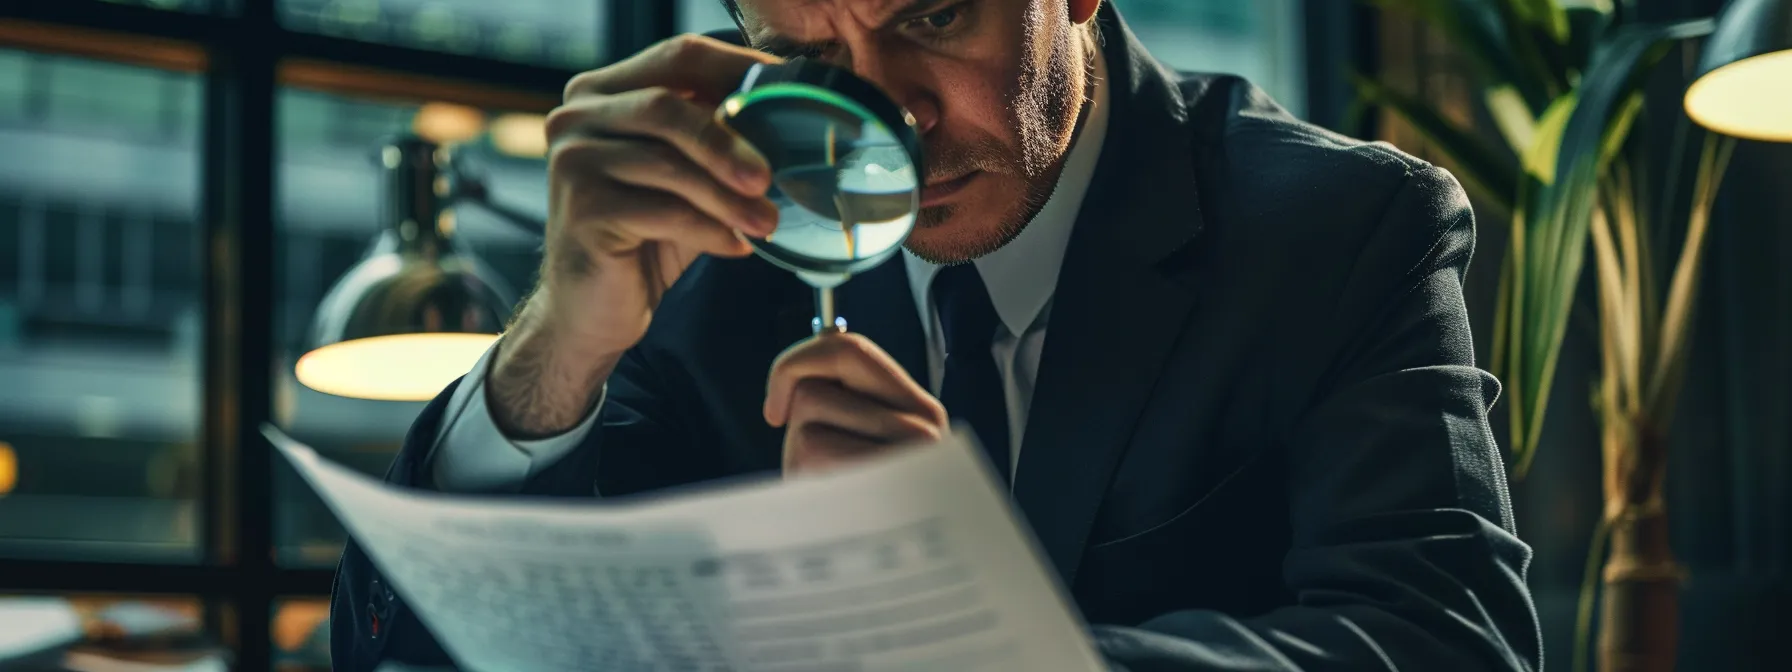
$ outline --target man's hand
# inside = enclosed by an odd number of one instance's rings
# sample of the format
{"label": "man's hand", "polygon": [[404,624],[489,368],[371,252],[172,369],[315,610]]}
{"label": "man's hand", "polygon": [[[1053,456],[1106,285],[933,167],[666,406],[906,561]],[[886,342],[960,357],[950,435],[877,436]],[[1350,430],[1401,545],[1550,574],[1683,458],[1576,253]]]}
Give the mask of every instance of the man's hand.
{"label": "man's hand", "polygon": [[820,471],[866,458],[900,444],[938,440],[948,432],[948,416],[942,404],[908,376],[899,364],[869,339],[853,333],[825,333],[791,347],[772,364],[763,414],[772,426],[787,426],[782,465],[786,475]]}
{"label": "man's hand", "polygon": [[585,416],[619,357],[642,337],[663,293],[700,254],[740,257],[752,251],[743,236],[765,237],[774,229],[779,214],[764,195],[770,183],[769,167],[761,155],[717,120],[714,107],[735,88],[750,65],[777,60],[769,55],[695,35],[674,37],[616,64],[576,76],[566,86],[565,103],[547,117],[550,195],[540,283],[501,345],[489,377],[488,400],[498,424],[512,437],[549,436],[576,425]]}

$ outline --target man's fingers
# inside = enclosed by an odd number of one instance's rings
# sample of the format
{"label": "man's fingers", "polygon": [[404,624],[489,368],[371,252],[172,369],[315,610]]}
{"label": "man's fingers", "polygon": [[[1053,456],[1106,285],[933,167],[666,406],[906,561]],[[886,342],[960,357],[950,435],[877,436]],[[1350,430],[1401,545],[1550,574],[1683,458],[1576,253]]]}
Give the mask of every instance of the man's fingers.
{"label": "man's fingers", "polygon": [[564,100],[569,101],[584,95],[607,94],[655,86],[664,86],[691,91],[708,100],[718,100],[737,87],[750,66],[756,63],[776,63],[779,59],[763,52],[733,45],[701,35],[685,34],[666,39],[611,66],[583,73],[570,80],[565,90]]}
{"label": "man's fingers", "polygon": [[629,205],[616,208],[611,216],[615,218],[613,226],[598,229],[636,238],[670,243],[717,256],[738,257],[751,253],[751,247],[730,228],[693,207],[683,199],[666,193],[649,190],[640,190],[626,198]]}
{"label": "man's fingers", "polygon": [[806,379],[816,378],[834,381],[846,388],[875,399],[892,408],[921,415],[943,426],[947,421],[944,409],[927,391],[909,377],[899,364],[879,347],[861,335],[827,333],[800,343],[780,355],[773,365],[769,378],[764,413],[768,422],[774,426],[782,426],[787,422],[792,396],[798,383]]}
{"label": "man's fingers", "polygon": [[783,471],[786,475],[805,472],[823,471],[855,462],[880,453],[886,446],[882,443],[829,425],[812,423],[794,427],[783,456]]}
{"label": "man's fingers", "polygon": [[667,87],[650,87],[572,101],[549,113],[546,126],[547,136],[555,143],[580,138],[615,136],[656,138],[679,150],[693,163],[704,168],[718,180],[747,196],[762,196],[770,184],[769,163],[756,149],[716,119],[712,108],[688,100]]}
{"label": "man's fingers", "polygon": [[797,428],[811,424],[826,425],[879,442],[894,443],[937,441],[941,436],[941,427],[924,414],[902,411],[850,390],[833,381],[811,378],[800,381],[794,389],[789,424]]}
{"label": "man's fingers", "polygon": [[581,202],[566,204],[564,220],[574,235],[596,249],[613,254],[626,252],[638,248],[643,241],[664,242],[702,253],[728,257],[739,257],[751,253],[751,246],[732,229],[699,210],[683,199],[665,192],[612,183],[605,186],[589,185],[585,188],[565,191]]}
{"label": "man's fingers", "polygon": [[678,196],[716,220],[761,237],[768,235],[776,228],[778,210],[766,198],[745,196],[719,183],[707,172],[667,144],[653,141],[601,138],[577,141],[583,151],[589,152],[590,166],[620,183],[666,192]]}

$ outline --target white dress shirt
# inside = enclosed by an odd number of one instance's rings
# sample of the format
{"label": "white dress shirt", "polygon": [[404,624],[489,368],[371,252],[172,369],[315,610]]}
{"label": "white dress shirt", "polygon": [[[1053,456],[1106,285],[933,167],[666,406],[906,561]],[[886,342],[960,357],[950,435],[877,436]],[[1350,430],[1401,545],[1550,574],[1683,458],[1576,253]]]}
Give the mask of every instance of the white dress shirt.
{"label": "white dress shirt", "polygon": [[[1050,314],[1050,306],[1067,245],[1097,162],[1107,132],[1107,97],[1105,64],[1098,50],[1089,113],[1072,145],[1052,195],[1022,232],[1007,244],[975,261],[1001,323],[991,349],[1002,378],[1011,440],[1009,473],[1015,473]],[[576,427],[560,435],[540,440],[512,440],[502,434],[486,405],[485,378],[495,346],[476,363],[453,394],[430,462],[437,489],[453,492],[513,491],[537,469],[549,465],[576,447],[594,427],[602,402]],[[929,388],[937,396],[944,372],[945,339],[929,295],[931,282],[940,267],[902,251],[918,314],[928,316],[922,321],[928,358]]]}

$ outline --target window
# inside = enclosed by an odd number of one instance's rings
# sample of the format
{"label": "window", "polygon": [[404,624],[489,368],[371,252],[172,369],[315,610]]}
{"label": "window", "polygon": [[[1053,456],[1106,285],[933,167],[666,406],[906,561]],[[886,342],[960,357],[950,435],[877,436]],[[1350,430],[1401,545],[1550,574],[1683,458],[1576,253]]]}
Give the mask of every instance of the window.
{"label": "window", "polygon": [[[276,343],[275,414],[283,429],[334,461],[376,476],[383,474],[424,403],[373,401],[328,395],[296,382],[292,366],[307,349],[306,339],[318,302],[336,281],[360,260],[383,225],[379,220],[381,172],[376,160],[382,141],[400,132],[413,132],[450,145],[477,164],[496,201],[544,218],[547,193],[542,117],[528,114],[489,114],[459,105],[368,100],[298,89],[285,89],[279,94],[278,164],[277,181],[279,272],[276,288]],[[283,460],[275,464],[277,558],[285,565],[327,568],[336,564],[346,537],[335,518]],[[455,207],[455,235],[497,272],[513,299],[533,285],[540,245],[538,235],[522,231],[473,204]]]}
{"label": "window", "polygon": [[236,0],[104,0],[119,4],[142,6],[157,9],[192,12],[208,12],[231,8]]}
{"label": "window", "polygon": [[1301,3],[1297,0],[1110,0],[1140,40],[1157,59],[1178,70],[1238,74],[1265,90],[1289,111],[1299,116],[1305,112],[1305,83]]}
{"label": "window", "polygon": [[197,75],[0,49],[0,165],[0,299],[0,420],[0,556],[193,563],[199,558],[198,434],[200,421],[201,233],[198,222],[198,128],[202,86]]}
{"label": "window", "polygon": [[[644,12],[647,2],[592,0],[59,0],[28,4],[29,23],[0,10],[0,384],[0,594],[83,595],[125,589],[191,604],[207,641],[224,644],[239,669],[329,668],[320,638],[342,531],[255,432],[263,422],[277,422],[335,459],[370,473],[382,472],[420,405],[354,401],[311,392],[292,381],[292,368],[320,294],[359,256],[377,229],[375,141],[405,129],[449,134],[472,118],[464,149],[485,167],[494,197],[523,211],[546,203],[540,114],[552,108],[572,74],[602,64],[612,43],[625,52],[672,34],[671,12]],[[473,208],[461,209],[460,236],[517,291],[532,284],[539,241]],[[525,109],[537,116],[484,113],[426,101],[455,101],[488,110]]]}
{"label": "window", "polygon": [[277,0],[281,23],[292,30],[510,61],[579,69],[595,67],[604,56],[598,48],[607,28],[603,1],[597,0]]}
{"label": "window", "polygon": [[682,33],[706,33],[711,31],[736,29],[736,25],[732,17],[723,5],[721,0],[678,0],[677,14],[678,18],[678,30]]}

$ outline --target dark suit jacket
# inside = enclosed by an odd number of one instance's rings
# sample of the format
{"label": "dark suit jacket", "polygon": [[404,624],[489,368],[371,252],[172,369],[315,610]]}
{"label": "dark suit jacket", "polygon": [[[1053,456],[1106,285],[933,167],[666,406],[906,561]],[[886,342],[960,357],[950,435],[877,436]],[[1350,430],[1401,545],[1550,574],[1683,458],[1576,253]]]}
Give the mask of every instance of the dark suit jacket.
{"label": "dark suit jacket", "polygon": [[[1153,61],[1110,8],[1101,13],[1111,81],[1111,129],[1061,270],[1013,497],[1116,670],[1536,670],[1541,666],[1538,627],[1524,578],[1530,550],[1515,537],[1503,466],[1485,415],[1500,387],[1474,364],[1461,284],[1474,242],[1473,215],[1451,175],[1383,144],[1354,141],[1297,121],[1244,81],[1224,76],[1178,77]],[[780,467],[781,435],[759,416],[765,375],[775,354],[807,334],[811,295],[788,274],[755,259],[699,261],[672,290],[646,336],[611,376],[601,426],[578,450],[526,481],[522,493],[541,496],[622,495]],[[353,544],[342,559],[334,597],[332,647],[338,669],[368,670],[383,658],[443,663],[442,651]],[[924,381],[925,354],[902,263],[897,259],[841,288],[840,312]],[[447,391],[420,416],[387,477],[394,483],[423,486]]]}

